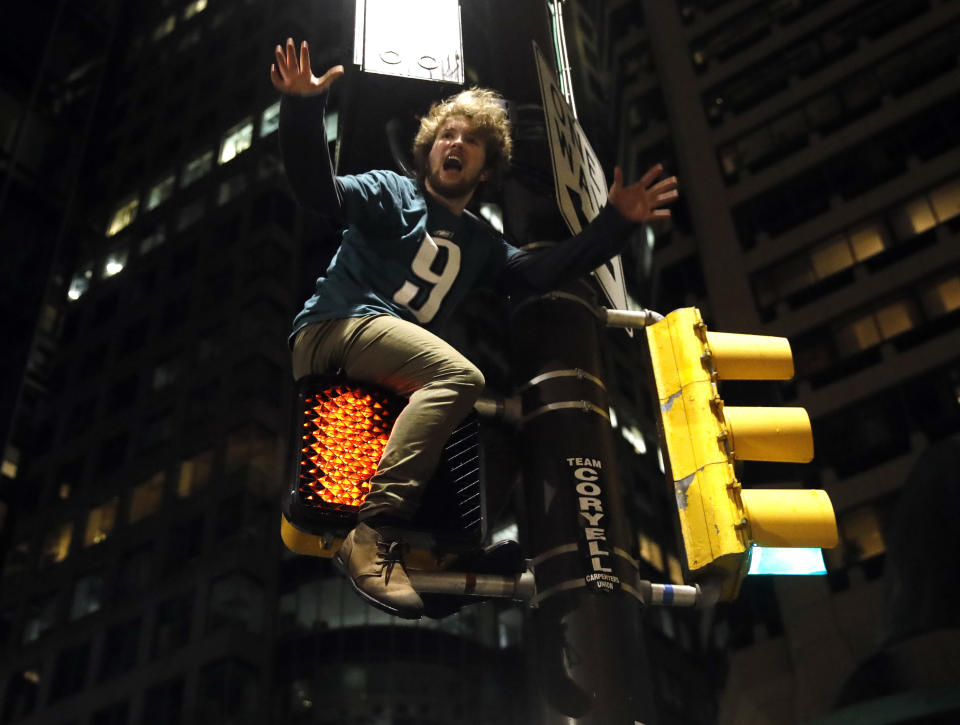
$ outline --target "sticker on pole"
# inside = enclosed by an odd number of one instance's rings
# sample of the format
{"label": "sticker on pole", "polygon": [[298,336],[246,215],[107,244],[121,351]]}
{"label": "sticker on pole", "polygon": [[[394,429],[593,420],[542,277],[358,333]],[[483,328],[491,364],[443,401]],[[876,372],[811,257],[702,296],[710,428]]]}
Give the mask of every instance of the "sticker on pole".
{"label": "sticker on pole", "polygon": [[[577,234],[597,216],[607,199],[606,180],[598,158],[569,105],[566,101],[549,65],[538,45],[534,41],[533,45],[544,111],[559,210],[571,233]],[[618,254],[594,272],[602,290],[612,306],[617,309],[628,309],[622,265]]]}

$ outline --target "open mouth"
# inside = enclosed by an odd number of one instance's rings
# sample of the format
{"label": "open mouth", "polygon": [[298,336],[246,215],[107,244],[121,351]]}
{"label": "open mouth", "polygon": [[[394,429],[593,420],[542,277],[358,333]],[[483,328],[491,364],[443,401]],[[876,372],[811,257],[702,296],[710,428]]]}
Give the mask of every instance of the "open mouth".
{"label": "open mouth", "polygon": [[459,171],[463,169],[463,164],[461,160],[457,157],[453,156],[448,156],[444,161],[442,166],[443,170],[455,170]]}

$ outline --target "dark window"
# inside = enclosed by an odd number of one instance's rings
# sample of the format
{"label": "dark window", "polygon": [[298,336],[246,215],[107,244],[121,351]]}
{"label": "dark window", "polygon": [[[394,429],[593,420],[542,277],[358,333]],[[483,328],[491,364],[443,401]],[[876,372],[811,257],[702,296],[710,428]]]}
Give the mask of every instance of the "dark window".
{"label": "dark window", "polygon": [[112,472],[116,470],[124,464],[127,452],[128,437],[125,432],[116,435],[108,439],[101,445],[98,459],[97,468],[98,473],[104,474]]}
{"label": "dark window", "polygon": [[227,538],[237,533],[243,525],[244,517],[244,496],[241,492],[224,499],[217,509],[217,518],[215,535],[218,540]]}
{"label": "dark window", "polygon": [[136,373],[132,373],[111,387],[108,392],[106,402],[106,413],[114,413],[129,408],[135,401],[137,396],[138,382],[138,377]]}
{"label": "dark window", "polygon": [[186,563],[201,554],[203,546],[203,516],[201,515],[175,526],[170,530],[164,560],[164,574],[168,575],[180,572]]}
{"label": "dark window", "polygon": [[289,255],[283,246],[271,240],[265,240],[254,245],[247,251],[244,272],[244,281],[248,283],[265,278],[269,278],[283,282],[287,277]]}
{"label": "dark window", "polygon": [[139,618],[118,625],[111,628],[106,632],[99,674],[99,680],[104,681],[121,674],[133,668],[137,662],[140,637],[141,623]]}
{"label": "dark window", "polygon": [[261,398],[276,404],[281,387],[284,371],[279,365],[264,357],[259,356],[242,361],[235,369],[237,394],[243,398]]}
{"label": "dark window", "polygon": [[167,443],[173,435],[174,431],[174,411],[169,409],[157,413],[145,420],[141,429],[140,442],[141,449],[147,449]]}
{"label": "dark window", "polygon": [[234,572],[217,578],[211,583],[206,624],[208,632],[225,627],[235,627],[252,632],[261,632],[264,613],[264,587],[259,581],[248,575],[238,572]]}
{"label": "dark window", "polygon": [[216,660],[206,665],[201,669],[198,696],[199,719],[208,721],[221,722],[252,723],[258,706],[259,692],[257,671],[254,667],[234,658]]}
{"label": "dark window", "polygon": [[142,725],[181,725],[182,721],[184,683],[180,677],[161,682],[149,688],[146,692],[144,700],[142,718]]}
{"label": "dark window", "polygon": [[124,701],[110,705],[93,712],[89,725],[127,725],[128,721],[129,703]]}
{"label": "dark window", "polygon": [[909,433],[905,411],[898,397],[881,394],[819,420],[813,426],[817,454],[821,462],[832,467],[840,477],[848,476],[871,467],[909,451]]}
{"label": "dark window", "polygon": [[151,583],[154,570],[154,548],[152,544],[126,552],[120,560],[117,581],[117,600],[124,601],[135,598],[145,592]]}
{"label": "dark window", "polygon": [[75,379],[79,381],[84,380],[100,372],[106,358],[107,350],[106,345],[100,345],[84,356],[77,368]]}
{"label": "dark window", "polygon": [[296,213],[296,208],[289,195],[276,191],[271,191],[260,195],[254,202],[251,226],[258,228],[268,224],[275,224],[288,233],[292,234],[294,220]]}
{"label": "dark window", "polygon": [[149,319],[144,317],[125,328],[122,334],[118,352],[118,356],[123,356],[140,350],[147,338],[147,334],[149,331]]}
{"label": "dark window", "polygon": [[152,653],[154,658],[160,658],[175,651],[186,644],[190,639],[193,608],[194,592],[189,592],[164,601],[158,606],[153,640]]}
{"label": "dark window", "polygon": [[195,268],[197,263],[197,251],[196,244],[194,243],[181,250],[174,255],[171,270],[172,276],[177,277],[186,274]]}
{"label": "dark window", "polygon": [[187,297],[179,297],[165,304],[163,311],[161,322],[161,329],[165,332],[185,322],[190,309],[190,299]]}
{"label": "dark window", "polygon": [[50,699],[54,701],[76,694],[82,690],[86,679],[90,650],[89,642],[63,650],[58,657],[55,668],[52,683]]}
{"label": "dark window", "polygon": [[35,710],[40,686],[39,666],[14,672],[8,681],[3,706],[1,722],[5,725],[25,718]]}
{"label": "dark window", "polygon": [[95,307],[92,324],[97,325],[107,321],[116,313],[118,307],[119,297],[118,293],[114,292],[98,301]]}

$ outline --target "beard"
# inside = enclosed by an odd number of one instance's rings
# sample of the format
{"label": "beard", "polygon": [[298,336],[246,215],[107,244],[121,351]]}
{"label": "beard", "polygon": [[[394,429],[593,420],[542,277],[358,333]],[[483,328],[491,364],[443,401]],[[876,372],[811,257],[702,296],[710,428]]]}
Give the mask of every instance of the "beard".
{"label": "beard", "polygon": [[480,174],[478,173],[472,177],[462,176],[456,181],[448,182],[441,179],[441,170],[433,170],[427,178],[431,189],[440,196],[452,200],[461,198],[473,192],[480,183]]}

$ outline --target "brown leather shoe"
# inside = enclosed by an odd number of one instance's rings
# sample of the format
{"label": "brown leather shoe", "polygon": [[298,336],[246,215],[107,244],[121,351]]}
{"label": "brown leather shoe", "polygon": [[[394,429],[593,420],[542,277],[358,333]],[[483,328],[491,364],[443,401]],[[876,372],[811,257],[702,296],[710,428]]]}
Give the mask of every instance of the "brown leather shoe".
{"label": "brown leather shoe", "polygon": [[335,558],[336,563],[348,575],[356,592],[371,604],[388,613],[407,619],[419,619],[423,612],[423,602],[411,585],[401,560],[399,543],[361,522],[346,537]]}

